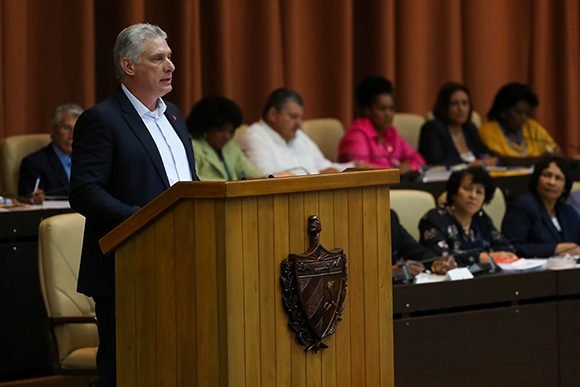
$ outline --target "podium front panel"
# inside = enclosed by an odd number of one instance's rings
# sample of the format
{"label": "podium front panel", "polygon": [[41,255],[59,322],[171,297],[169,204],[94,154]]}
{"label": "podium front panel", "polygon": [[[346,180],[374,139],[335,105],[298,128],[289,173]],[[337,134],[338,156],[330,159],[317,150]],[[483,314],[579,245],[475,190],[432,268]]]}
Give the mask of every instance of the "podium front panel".
{"label": "podium front panel", "polygon": [[[117,249],[118,386],[233,386],[237,387],[304,386],[393,386],[393,340],[388,185],[240,197],[186,199],[179,202]],[[342,321],[338,325],[335,334],[324,340],[329,348],[316,352],[307,352],[296,341],[283,308],[280,286],[280,263],[291,253],[300,254],[308,248],[307,218],[318,214],[322,224],[320,243],[327,248],[343,248],[347,258],[348,284]]]}

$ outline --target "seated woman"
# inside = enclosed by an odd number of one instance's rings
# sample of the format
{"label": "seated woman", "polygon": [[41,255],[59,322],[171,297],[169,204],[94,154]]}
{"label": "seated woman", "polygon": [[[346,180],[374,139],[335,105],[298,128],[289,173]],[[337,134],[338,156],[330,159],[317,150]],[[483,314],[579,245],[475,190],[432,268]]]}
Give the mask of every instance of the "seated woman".
{"label": "seated woman", "polygon": [[471,121],[472,109],[471,99],[469,91],[464,85],[454,82],[449,82],[442,86],[438,94],[433,110],[434,119],[430,120],[423,125],[420,132],[419,151],[429,165],[443,165],[450,166],[465,163],[471,165],[495,165],[498,159],[490,156],[490,152],[480,138],[476,127]]}
{"label": "seated woman", "polygon": [[232,141],[235,131],[242,124],[242,113],[240,109],[233,101],[221,96],[204,98],[194,105],[186,121],[188,129],[192,138],[197,173],[201,181],[215,181],[236,180],[261,177],[262,175],[244,155],[238,145]]}
{"label": "seated woman", "polygon": [[493,197],[495,187],[489,174],[482,167],[468,167],[470,168],[453,172],[448,180],[446,188],[447,196],[445,206],[428,211],[419,222],[420,236],[420,243],[434,251],[438,255],[449,254],[454,256],[459,265],[466,266],[475,263],[488,263],[490,258],[515,258],[514,249],[505,237],[494,227],[491,219],[482,209],[483,203],[489,203]]}
{"label": "seated woman", "polygon": [[580,217],[572,207],[565,202],[570,192],[572,184],[570,168],[567,162],[558,156],[548,156],[537,162],[529,184],[529,193],[523,194],[509,202],[502,225],[502,231],[513,243],[519,255],[525,257],[548,257],[568,253],[572,255],[580,253]]}
{"label": "seated woman", "polygon": [[392,254],[393,274],[402,273],[405,269],[405,265],[410,275],[415,276],[425,270],[425,266],[430,267],[433,272],[437,274],[444,274],[449,270],[457,267],[457,264],[452,256],[436,259],[437,255],[431,250],[418,243],[400,223],[398,216],[395,211],[390,210],[391,230],[391,250]]}
{"label": "seated woman", "polygon": [[367,163],[372,167],[383,168],[399,168],[401,173],[412,171],[418,171],[425,163],[423,157],[400,135],[392,124],[395,112],[393,89],[391,82],[383,77],[372,77],[364,80],[358,85],[356,91],[358,104],[362,112],[363,116],[354,120],[339,144],[339,158],[340,162],[355,161],[361,161]]}
{"label": "seated woman", "polygon": [[489,121],[481,126],[479,133],[483,141],[492,152],[499,156],[503,163],[518,165],[530,165],[546,154],[560,154],[558,146],[546,130],[536,121],[530,117],[534,108],[539,104],[538,98],[528,86],[520,83],[509,83],[499,90],[487,115]]}

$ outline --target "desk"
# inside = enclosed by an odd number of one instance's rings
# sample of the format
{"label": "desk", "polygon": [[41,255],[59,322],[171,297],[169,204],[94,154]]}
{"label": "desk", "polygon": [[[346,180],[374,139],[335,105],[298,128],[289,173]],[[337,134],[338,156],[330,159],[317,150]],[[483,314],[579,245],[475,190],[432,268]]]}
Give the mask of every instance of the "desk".
{"label": "desk", "polygon": [[397,387],[414,386],[576,386],[580,386],[580,371],[577,365],[580,358],[580,269],[561,271],[547,271],[500,275],[477,278],[473,280],[419,285],[402,285],[394,287],[395,375]]}
{"label": "desk", "polygon": [[48,338],[47,319],[38,279],[37,248],[38,225],[42,219],[57,214],[72,211],[69,209],[41,209],[29,211],[0,211],[0,361],[0,381],[40,375],[50,374],[50,350]]}

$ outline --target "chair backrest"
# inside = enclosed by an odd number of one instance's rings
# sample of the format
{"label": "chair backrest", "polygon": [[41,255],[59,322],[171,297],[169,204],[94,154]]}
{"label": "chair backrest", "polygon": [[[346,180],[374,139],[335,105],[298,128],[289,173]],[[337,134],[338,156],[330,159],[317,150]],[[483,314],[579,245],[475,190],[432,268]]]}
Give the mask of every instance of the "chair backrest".
{"label": "chair backrest", "polygon": [[502,221],[506,211],[506,204],[505,197],[502,190],[497,186],[493,199],[488,204],[484,205],[483,209],[490,217],[496,229],[500,230]]}
{"label": "chair backrest", "polygon": [[[500,230],[502,221],[506,211],[506,205],[505,196],[501,188],[497,187],[496,188],[493,199],[489,203],[484,205],[483,209],[490,217],[496,229]],[[438,205],[442,205],[446,200],[446,192],[444,192],[438,197],[437,201]]]}
{"label": "chair backrest", "polygon": [[425,123],[426,119],[422,116],[418,114],[410,113],[396,113],[394,117],[393,124],[404,139],[416,150],[418,149],[419,138],[421,126]]}
{"label": "chair backrest", "polygon": [[396,212],[399,217],[401,225],[418,241],[419,239],[419,231],[418,227],[420,219],[425,213],[434,208],[436,205],[435,199],[432,194],[426,191],[407,189],[392,189],[390,192],[390,202],[391,208]]}
{"label": "chair backrest", "polygon": [[31,134],[29,135],[20,135],[7,137],[0,143],[0,176],[2,180],[2,186],[5,193],[17,194],[18,188],[18,182],[20,165],[23,158],[29,154],[38,150],[50,143],[50,134]]}
{"label": "chair backrest", "polygon": [[98,336],[95,321],[94,302],[88,297],[76,291],[84,228],[84,217],[76,213],[52,216],[42,221],[39,227],[39,270],[41,289],[48,317],[51,322],[53,338],[56,345],[55,353],[59,357],[53,362],[61,371],[74,370],[96,370],[96,351],[98,344]]}
{"label": "chair backrest", "polygon": [[338,151],[339,143],[344,133],[344,128],[342,124],[338,119],[330,118],[323,118],[319,119],[303,120],[302,129],[318,146],[325,157],[329,160],[335,162],[338,160]]}
{"label": "chair backrest", "polygon": [[480,128],[482,123],[482,119],[479,113],[475,111],[472,111],[472,115],[471,120],[476,127],[479,128]]}

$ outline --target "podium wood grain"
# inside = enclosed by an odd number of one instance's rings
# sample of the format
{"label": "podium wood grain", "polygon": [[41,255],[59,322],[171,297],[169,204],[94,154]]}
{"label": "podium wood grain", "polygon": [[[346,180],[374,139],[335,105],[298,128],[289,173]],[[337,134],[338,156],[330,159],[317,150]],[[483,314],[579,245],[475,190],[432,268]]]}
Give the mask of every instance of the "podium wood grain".
{"label": "podium wood grain", "polygon": [[[112,232],[100,243],[105,249],[116,250],[118,354],[118,386],[294,386],[298,387],[393,386],[393,323],[392,318],[389,221],[389,185],[397,181],[399,175],[393,171],[367,171],[333,175],[231,183],[179,183]],[[314,214],[319,215],[322,223],[321,243],[327,248],[342,247],[348,258],[348,285],[342,320],[333,336],[325,340],[330,348],[316,353],[306,353],[287,326],[287,317],[283,309],[279,285],[280,263],[290,253],[302,253],[308,246],[307,217]]]}

